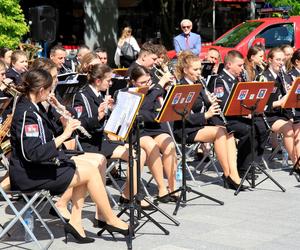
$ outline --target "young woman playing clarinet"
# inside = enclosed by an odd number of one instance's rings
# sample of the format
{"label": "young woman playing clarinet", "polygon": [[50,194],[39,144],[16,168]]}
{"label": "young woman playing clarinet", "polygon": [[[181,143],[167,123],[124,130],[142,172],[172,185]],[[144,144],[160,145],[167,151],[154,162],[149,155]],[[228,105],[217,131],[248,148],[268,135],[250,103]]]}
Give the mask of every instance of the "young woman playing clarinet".
{"label": "young woman playing clarinet", "polygon": [[[187,116],[186,125],[187,143],[202,142],[207,142],[214,143],[214,146],[217,157],[223,170],[224,187],[233,189],[237,189],[241,181],[237,169],[237,159],[236,157],[237,151],[234,137],[232,133],[228,134],[223,121],[219,119],[220,109],[216,96],[206,91],[203,84],[203,88],[196,100],[192,108],[192,112]],[[188,51],[183,53],[179,56],[176,68],[177,79],[179,79],[180,84],[199,84],[199,80],[201,77],[201,62],[199,57]],[[174,122],[174,134],[179,141],[181,138],[181,122]],[[242,190],[246,189],[242,186]]]}
{"label": "young woman playing clarinet", "polygon": [[92,243],[94,239],[86,236],[81,223],[81,214],[82,208],[87,191],[96,204],[97,208],[104,218],[106,222],[105,229],[110,232],[118,232],[124,235],[128,235],[128,225],[113,214],[105,189],[103,182],[98,170],[98,164],[103,164],[103,156],[99,154],[94,154],[94,158],[98,159],[98,163],[86,161],[85,159],[78,156],[68,157],[60,148],[63,142],[70,138],[74,130],[76,130],[81,123],[77,120],[71,119],[66,122],[66,126],[62,134],[55,137],[48,126],[49,122],[47,115],[41,112],[38,106],[40,102],[46,101],[52,89],[53,81],[52,76],[45,70],[40,69],[30,71],[25,74],[23,83],[19,86],[19,91],[23,94],[20,98],[12,121],[11,134],[12,153],[9,172],[12,190],[22,190],[20,191],[47,189],[54,194],[62,194],[72,188],[72,200],[73,206],[70,220],[64,227],[67,243],[67,236],[71,233],[78,243]]}
{"label": "young woman playing clarinet", "polygon": [[[284,72],[283,68],[285,56],[283,51],[279,48],[274,48],[269,51],[267,59],[268,61],[268,66],[266,70],[259,77],[259,81],[275,81],[275,86],[276,92],[272,93],[268,104],[269,108],[265,113],[267,117],[268,122],[270,125],[273,132],[280,133],[283,135],[283,142],[286,149],[293,164],[295,164],[297,160],[300,155],[300,149],[299,145],[300,135],[299,133],[295,133],[297,124],[294,124],[292,120],[293,116],[291,110],[282,109],[281,106],[285,101],[289,87],[290,82],[288,82],[288,78]],[[300,175],[300,169],[297,165],[295,171]]]}

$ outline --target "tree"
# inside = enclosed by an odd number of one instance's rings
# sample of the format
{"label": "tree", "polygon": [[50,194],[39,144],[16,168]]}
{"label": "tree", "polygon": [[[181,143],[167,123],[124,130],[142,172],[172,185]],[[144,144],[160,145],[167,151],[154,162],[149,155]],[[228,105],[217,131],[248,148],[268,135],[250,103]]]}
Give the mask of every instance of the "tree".
{"label": "tree", "polygon": [[275,7],[284,6],[288,6],[292,7],[291,11],[288,13],[291,15],[300,15],[300,4],[299,0],[268,0],[267,2],[271,4]]}
{"label": "tree", "polygon": [[0,47],[8,47],[13,49],[18,46],[23,35],[25,35],[29,30],[29,28],[25,21],[24,15],[22,10],[19,4],[19,0],[1,0],[0,3]]}

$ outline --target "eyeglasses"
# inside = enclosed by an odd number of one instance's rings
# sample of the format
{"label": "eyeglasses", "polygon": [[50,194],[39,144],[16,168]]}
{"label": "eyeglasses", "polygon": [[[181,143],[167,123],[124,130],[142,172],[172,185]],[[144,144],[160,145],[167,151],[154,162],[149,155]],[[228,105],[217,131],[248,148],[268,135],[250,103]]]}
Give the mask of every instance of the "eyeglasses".
{"label": "eyeglasses", "polygon": [[182,26],[182,29],[190,29],[192,27],[190,26]]}

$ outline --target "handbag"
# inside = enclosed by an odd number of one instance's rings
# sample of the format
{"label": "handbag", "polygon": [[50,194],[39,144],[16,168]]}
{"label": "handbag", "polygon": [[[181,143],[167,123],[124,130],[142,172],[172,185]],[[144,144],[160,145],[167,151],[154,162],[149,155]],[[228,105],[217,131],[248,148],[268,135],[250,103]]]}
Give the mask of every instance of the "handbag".
{"label": "handbag", "polygon": [[123,57],[128,60],[130,61],[134,61],[136,59],[137,55],[137,51],[134,50],[133,46],[129,43],[125,41],[122,47],[121,48],[121,52]]}

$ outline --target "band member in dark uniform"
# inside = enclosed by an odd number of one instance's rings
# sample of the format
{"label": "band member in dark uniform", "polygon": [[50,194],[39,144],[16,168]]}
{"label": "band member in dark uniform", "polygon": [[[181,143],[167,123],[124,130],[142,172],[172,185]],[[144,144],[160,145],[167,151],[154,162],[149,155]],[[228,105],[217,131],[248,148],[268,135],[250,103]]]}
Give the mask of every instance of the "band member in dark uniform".
{"label": "band member in dark uniform", "polygon": [[247,53],[247,56],[245,60],[245,70],[247,78],[248,79],[244,79],[248,81],[253,81],[256,79],[257,75],[261,74],[265,69],[264,62],[264,54],[265,54],[264,50],[261,46],[257,45],[250,47]]}
{"label": "band member in dark uniform", "polygon": [[[172,77],[170,73],[166,73],[159,81],[157,84],[153,84],[149,89],[145,97],[139,113],[141,115],[144,125],[141,134],[140,142],[141,146],[147,153],[147,162],[149,167],[158,186],[158,198],[165,197],[158,200],[162,202],[176,201],[178,196],[164,196],[169,192],[172,192],[176,189],[175,184],[175,177],[177,166],[177,159],[175,145],[171,137],[166,123],[158,123],[154,120],[158,113],[158,110],[161,106],[161,102],[165,91],[164,86],[169,83]],[[152,82],[150,71],[146,68],[142,66],[135,66],[131,70],[129,86],[138,87],[150,86]],[[165,185],[163,178],[163,170],[168,180],[168,191]]]}
{"label": "band member in dark uniform", "polygon": [[[214,143],[215,151],[221,166],[223,170],[225,187],[229,187],[236,190],[240,183],[240,178],[237,171],[236,149],[235,142],[233,135],[227,133],[224,123],[220,118],[219,120],[220,108],[216,96],[207,92],[204,87],[198,96],[190,113],[187,117],[186,122],[186,127],[185,131],[187,140],[188,143],[201,142],[207,142]],[[201,62],[198,56],[195,55],[190,52],[183,52],[178,58],[176,69],[176,74],[181,84],[202,84],[198,81],[201,77]],[[176,121],[174,125],[174,133],[178,140],[181,140],[181,129],[182,125],[181,121]]]}
{"label": "band member in dark uniform", "polygon": [[6,72],[6,77],[12,79],[15,84],[20,84],[22,81],[21,77],[23,73],[27,71],[28,65],[28,60],[27,56],[25,52],[20,50],[16,50],[15,52],[14,50],[11,56],[11,63],[10,67]]}
{"label": "band member in dark uniform", "polygon": [[[80,139],[82,147],[85,152],[99,152],[108,158],[115,159],[120,159],[128,161],[128,150],[127,145],[122,145],[118,142],[114,142],[110,140],[103,130],[109,114],[108,113],[111,108],[112,110],[113,100],[109,95],[104,96],[101,92],[107,92],[111,83],[112,73],[112,69],[106,65],[94,64],[91,68],[88,74],[88,86],[83,90],[75,95],[73,105],[78,114],[78,118],[86,129],[92,136],[92,138]],[[129,199],[129,175],[127,175],[127,180],[123,194],[120,198],[120,203],[128,203]],[[141,149],[141,169],[144,165],[146,156],[144,151]],[[142,201],[142,206],[145,210],[149,207],[146,202]],[[136,193],[136,181],[134,189]]]}
{"label": "band member in dark uniform", "polygon": [[[225,62],[225,67],[217,78],[214,84],[214,92],[218,98],[221,100],[220,104],[223,110],[224,106],[234,85],[241,81],[241,75],[244,68],[244,59],[242,55],[239,51],[233,50],[228,52],[228,53],[225,57],[224,64]],[[231,116],[233,117],[226,117],[228,122],[227,129],[229,133],[233,133],[234,137],[239,140],[237,147],[238,152],[237,159],[237,163],[239,174],[242,178],[248,168],[251,161],[251,140],[249,131],[251,131],[251,118],[249,117]],[[259,159],[263,154],[266,141],[268,136],[267,127],[262,117],[255,117],[255,131],[256,137],[254,141],[254,145],[255,156]]]}
{"label": "band member in dark uniform", "polygon": [[[13,119],[11,130],[11,137],[12,153],[9,172],[12,190],[22,190],[20,191],[47,189],[54,194],[60,194],[72,188],[72,201],[73,205],[70,221],[64,227],[66,236],[71,233],[78,243],[89,243],[95,240],[85,236],[84,230],[81,224],[81,212],[86,192],[88,192],[105,218],[106,222],[105,229],[111,232],[120,232],[126,236],[128,233],[128,226],[113,214],[108,199],[101,177],[98,170],[98,165],[91,166],[92,163],[84,160],[84,157],[75,156],[69,159],[65,153],[59,149],[62,143],[70,137],[74,130],[76,130],[81,123],[77,120],[71,119],[67,122],[63,133],[55,138],[48,126],[50,124],[46,115],[40,112],[38,107],[38,103],[46,101],[52,88],[53,80],[50,74],[44,70],[31,70],[24,76],[24,80],[19,89],[23,94],[18,103]],[[99,164],[103,164],[103,156],[95,154]]]}
{"label": "band member in dark uniform", "polygon": [[[286,149],[293,164],[295,164],[299,156],[300,149],[296,147],[297,143],[300,139],[300,134],[296,134],[295,131],[293,121],[292,122],[293,115],[291,110],[282,109],[281,106],[284,102],[287,95],[286,95],[289,88],[289,84],[287,75],[283,71],[282,67],[284,64],[284,55],[283,51],[279,48],[274,48],[269,51],[268,56],[268,67],[259,78],[259,80],[270,81],[275,81],[275,87],[273,92],[270,97],[268,104],[268,108],[266,112],[267,120],[270,125],[273,132],[283,134],[283,139],[284,145]],[[297,173],[300,173],[300,169],[299,171],[297,167]]]}

